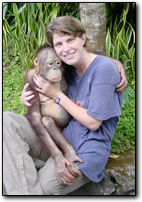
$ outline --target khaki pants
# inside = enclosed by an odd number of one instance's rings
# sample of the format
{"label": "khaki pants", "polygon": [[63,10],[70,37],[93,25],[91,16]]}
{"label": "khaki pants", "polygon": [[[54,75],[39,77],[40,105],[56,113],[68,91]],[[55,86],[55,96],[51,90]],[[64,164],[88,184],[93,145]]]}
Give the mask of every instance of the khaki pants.
{"label": "khaki pants", "polygon": [[[84,175],[78,176],[76,181],[73,185],[69,186],[60,184],[56,177],[55,172],[54,161],[43,148],[37,136],[31,128],[29,123],[25,117],[11,112],[4,112],[3,117],[3,178],[6,189],[8,195],[66,195],[71,192],[90,181]],[[33,159],[35,158],[41,159],[46,162],[45,166],[37,172]]]}

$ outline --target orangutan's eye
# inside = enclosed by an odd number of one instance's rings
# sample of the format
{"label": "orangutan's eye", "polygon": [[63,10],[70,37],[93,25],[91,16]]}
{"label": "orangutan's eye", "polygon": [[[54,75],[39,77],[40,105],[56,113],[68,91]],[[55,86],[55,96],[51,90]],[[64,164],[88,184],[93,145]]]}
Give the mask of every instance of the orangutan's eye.
{"label": "orangutan's eye", "polygon": [[49,67],[49,68],[53,66],[54,63],[52,62],[48,62],[47,66]]}
{"label": "orangutan's eye", "polygon": [[56,66],[60,66],[61,65],[61,61],[59,60],[56,61]]}

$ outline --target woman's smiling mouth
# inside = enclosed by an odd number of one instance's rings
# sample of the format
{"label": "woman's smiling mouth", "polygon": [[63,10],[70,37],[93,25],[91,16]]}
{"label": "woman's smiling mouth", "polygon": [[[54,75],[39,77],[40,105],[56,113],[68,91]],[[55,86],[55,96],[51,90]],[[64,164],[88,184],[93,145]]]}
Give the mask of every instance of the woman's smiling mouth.
{"label": "woman's smiling mouth", "polygon": [[71,53],[68,54],[62,56],[67,59],[72,59],[73,55],[74,57],[75,52]]}

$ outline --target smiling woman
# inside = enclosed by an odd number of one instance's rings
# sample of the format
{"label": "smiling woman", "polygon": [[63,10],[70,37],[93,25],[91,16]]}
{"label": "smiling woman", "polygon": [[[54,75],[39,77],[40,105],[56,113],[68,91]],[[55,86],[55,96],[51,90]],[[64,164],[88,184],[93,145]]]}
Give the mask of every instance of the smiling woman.
{"label": "smiling woman", "polygon": [[[111,145],[111,141],[118,122],[118,118],[121,114],[121,110],[123,95],[122,93],[118,94],[115,90],[120,81],[120,75],[114,63],[109,59],[105,57],[97,55],[87,50],[86,45],[87,40],[84,29],[82,29],[81,23],[75,18],[66,16],[62,17],[59,17],[52,22],[47,28],[47,40],[54,48],[57,54],[64,63],[73,66],[72,73],[73,71],[73,77],[70,83],[68,91],[68,97],[64,95],[61,99],[59,104],[65,108],[74,118],[70,121],[67,127],[63,130],[63,134],[65,137],[73,146],[78,155],[83,159],[83,163],[77,162],[78,167],[87,178],[95,182],[99,182],[104,176],[105,166],[109,156]],[[48,84],[46,91],[46,95],[53,98],[57,97],[59,92],[57,92],[52,84]]]}
{"label": "smiling woman", "polygon": [[[34,134],[32,129],[24,118],[14,114],[6,113],[4,122],[5,128],[5,141],[8,147],[8,138],[22,135],[22,140],[16,141],[16,147],[10,149],[4,148],[10,158],[12,156],[16,163],[13,168],[13,174],[8,176],[12,178],[14,175],[23,177],[26,182],[26,187],[19,183],[20,178],[16,177],[18,183],[14,186],[7,182],[7,187],[12,187],[12,195],[16,192],[20,194],[37,194],[41,193],[45,195],[65,195],[80,187],[89,181],[99,182],[103,179],[105,171],[105,167],[109,157],[111,146],[111,142],[117,125],[118,119],[121,114],[121,109],[123,97],[123,93],[119,93],[115,90],[121,79],[120,75],[122,75],[123,81],[127,81],[123,70],[119,72],[114,62],[110,59],[106,57],[97,55],[87,50],[87,40],[85,31],[80,21],[72,17],[66,16],[55,18],[48,26],[46,31],[47,41],[55,50],[57,55],[63,62],[67,64],[66,69],[72,67],[71,71],[73,76],[68,86],[68,95],[63,94],[63,91],[60,86],[48,81],[41,75],[36,74],[33,79],[35,84],[37,85],[35,93],[40,93],[51,98],[55,104],[56,103],[65,110],[73,117],[62,132],[65,139],[71,146],[71,150],[63,147],[62,143],[50,150],[52,156],[48,159],[43,147]],[[45,166],[37,173],[34,168],[34,165],[31,159],[32,151],[37,152],[32,156],[41,157],[44,153],[46,161]],[[23,176],[23,172],[18,168],[15,165],[19,166],[17,159],[17,152],[19,154],[22,149],[22,156],[25,155],[22,170],[27,174]],[[43,117],[42,121],[46,129],[54,133],[54,128],[51,122],[47,124],[46,117]],[[24,87],[21,97],[22,103],[28,106],[26,101],[31,102]],[[50,148],[50,143],[46,135],[47,130],[42,136],[44,143]],[[11,162],[5,158],[5,175],[7,179],[6,168],[8,174],[10,166],[6,166]],[[26,129],[26,138],[19,128]],[[121,81],[121,86],[124,91],[127,82],[123,86]],[[68,163],[70,154],[74,154]],[[52,62],[46,64],[52,67]],[[11,127],[14,126],[13,130],[9,126],[12,121]],[[14,133],[16,127],[17,134]],[[13,147],[14,137],[11,147]],[[66,150],[61,151],[62,147]],[[18,152],[16,150],[18,147]]]}
{"label": "smiling woman", "polygon": [[85,35],[84,34],[81,38],[79,37],[75,37],[71,35],[71,36],[59,34],[54,34],[53,37],[53,45],[55,50],[57,54],[61,59],[61,60],[65,62],[66,64],[75,66],[75,67],[80,65],[80,57],[82,57],[82,55],[81,54],[83,49],[81,48],[84,46],[86,39]]}
{"label": "smiling woman", "polygon": [[[61,17],[56,19],[55,27],[51,26],[53,25],[52,23],[48,25],[46,32],[47,40],[48,38],[48,43],[52,45],[54,48],[57,54],[61,59],[64,62],[69,65],[71,65],[75,67],[77,72],[79,75],[83,74],[83,73],[92,61],[97,55],[90,53],[88,55],[87,48],[88,40],[85,34],[86,32],[84,28],[78,19],[72,18],[68,16],[65,17],[67,18]],[[87,59],[86,61],[86,57],[87,55]]]}

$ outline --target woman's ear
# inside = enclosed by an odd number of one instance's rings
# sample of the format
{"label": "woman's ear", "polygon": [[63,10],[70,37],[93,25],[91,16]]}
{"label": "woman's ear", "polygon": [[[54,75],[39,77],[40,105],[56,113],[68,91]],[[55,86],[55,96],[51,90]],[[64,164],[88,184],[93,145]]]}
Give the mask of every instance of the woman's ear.
{"label": "woman's ear", "polygon": [[83,47],[85,45],[86,41],[86,34],[83,34],[81,38],[82,38],[83,43]]}

